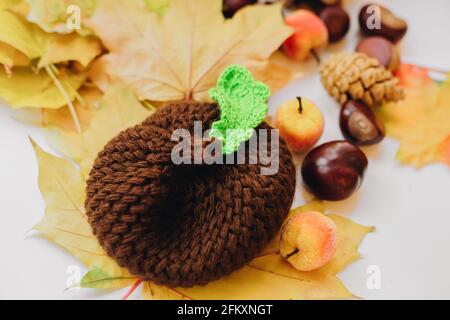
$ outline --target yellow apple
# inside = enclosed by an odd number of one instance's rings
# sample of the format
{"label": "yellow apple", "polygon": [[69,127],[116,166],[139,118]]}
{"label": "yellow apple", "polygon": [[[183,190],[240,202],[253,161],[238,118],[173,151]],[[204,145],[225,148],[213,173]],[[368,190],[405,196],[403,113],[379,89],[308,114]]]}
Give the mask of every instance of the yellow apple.
{"label": "yellow apple", "polygon": [[275,118],[275,126],[279,129],[280,135],[284,138],[292,152],[305,152],[314,146],[320,138],[324,129],[324,120],[323,115],[319,108],[313,104],[310,100],[303,98],[298,98],[289,101],[281,106],[277,111]]}
{"label": "yellow apple", "polygon": [[281,230],[280,247],[280,252],[283,258],[287,260],[293,267],[300,271],[310,271],[315,270],[323,266],[331,260],[336,250],[336,225],[330,218],[318,212],[306,212],[299,213],[287,219]]}

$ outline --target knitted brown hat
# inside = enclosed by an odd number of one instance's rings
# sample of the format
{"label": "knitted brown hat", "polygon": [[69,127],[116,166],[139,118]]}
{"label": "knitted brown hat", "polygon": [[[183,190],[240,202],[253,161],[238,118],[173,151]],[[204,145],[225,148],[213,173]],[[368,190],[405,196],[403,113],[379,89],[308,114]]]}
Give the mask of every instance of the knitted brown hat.
{"label": "knitted brown hat", "polygon": [[[291,206],[295,187],[295,169],[291,155],[284,142],[280,138],[279,161],[279,172],[273,175],[261,175],[260,170],[263,165],[258,158],[258,164],[175,165],[171,160],[171,153],[175,143],[170,138],[174,129],[185,128],[193,134],[194,121],[201,121],[203,130],[207,130],[219,117],[219,110],[216,104],[208,104],[179,102],[171,104],[158,111],[141,124],[121,133],[107,144],[96,160],[87,184],[86,212],[94,233],[108,254],[129,271],[142,279],[173,287],[180,286],[187,287],[212,281],[242,267],[259,253],[279,229]],[[258,127],[271,129],[265,122]],[[270,139],[268,139],[269,152],[278,152],[270,149]]]}

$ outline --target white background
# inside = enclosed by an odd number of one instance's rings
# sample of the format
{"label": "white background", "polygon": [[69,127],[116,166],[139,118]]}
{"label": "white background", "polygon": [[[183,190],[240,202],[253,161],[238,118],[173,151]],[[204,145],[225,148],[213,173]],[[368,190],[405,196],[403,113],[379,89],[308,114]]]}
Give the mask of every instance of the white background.
{"label": "white background", "polygon": [[[381,145],[365,149],[370,161],[368,172],[361,190],[349,200],[328,205],[334,210],[362,224],[377,226],[377,232],[367,236],[360,248],[363,258],[347,268],[340,277],[356,296],[370,299],[419,298],[450,299],[450,169],[442,164],[431,165],[419,170],[399,165],[394,158],[399,143],[387,138]],[[98,291],[86,289],[63,291],[70,275],[66,273],[71,266],[79,266],[82,275],[85,269],[77,260],[55,245],[29,231],[43,214],[44,204],[37,186],[37,162],[28,139],[29,135],[45,146],[39,129],[19,123],[12,118],[13,112],[5,106],[0,105],[0,298],[6,299],[23,298],[55,299],[93,298],[120,298],[126,290],[114,291]],[[450,71],[450,17],[450,0],[396,0],[392,1],[380,1],[408,20],[410,28],[401,46],[403,61]],[[318,79],[315,65],[312,61],[304,67],[311,71],[302,79],[291,84],[271,99],[271,114],[284,101],[299,95],[307,97],[315,101],[325,114],[326,128],[321,142],[342,138],[338,126],[338,106],[325,93]],[[349,1],[347,6],[352,14],[352,29],[346,41],[335,49],[353,50],[358,40],[357,13],[365,1]],[[366,285],[367,267],[377,265],[381,271],[381,290],[369,290]],[[303,204],[303,195],[300,190],[296,197],[296,204]],[[139,297],[138,292],[133,297]]]}

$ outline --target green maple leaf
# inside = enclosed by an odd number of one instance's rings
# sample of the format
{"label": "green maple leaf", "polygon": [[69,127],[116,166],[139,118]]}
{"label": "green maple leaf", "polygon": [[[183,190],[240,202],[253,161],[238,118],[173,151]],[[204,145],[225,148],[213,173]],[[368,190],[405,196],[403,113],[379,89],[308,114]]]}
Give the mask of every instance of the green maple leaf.
{"label": "green maple leaf", "polygon": [[219,104],[221,116],[219,121],[213,122],[209,137],[218,139],[222,141],[222,150],[223,154],[230,154],[238,150],[241,143],[247,141],[252,137],[254,129],[264,120],[268,110],[267,101],[270,95],[270,89],[264,84],[254,80],[250,72],[244,67],[234,65],[227,68],[220,76],[216,88],[212,88],[209,92],[211,98]]}

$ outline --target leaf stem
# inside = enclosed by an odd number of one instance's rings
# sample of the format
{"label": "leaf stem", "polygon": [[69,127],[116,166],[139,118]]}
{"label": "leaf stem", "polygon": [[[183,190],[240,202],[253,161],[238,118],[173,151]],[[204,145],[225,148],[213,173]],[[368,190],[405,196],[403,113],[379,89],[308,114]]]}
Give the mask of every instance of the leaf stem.
{"label": "leaf stem", "polygon": [[58,69],[54,64],[50,64],[49,66],[51,70],[52,70],[55,75],[59,75],[60,73]]}
{"label": "leaf stem", "polygon": [[80,122],[73,104],[69,96],[61,83],[56,76],[52,70],[50,66],[44,66],[45,69],[54,83],[55,85],[63,96],[67,103],[76,128],[79,133],[81,132],[81,127]]}
{"label": "leaf stem", "polygon": [[127,300],[131,295],[139,286],[143,281],[142,279],[138,279],[130,288],[124,296],[123,296],[122,300]]}
{"label": "leaf stem", "polygon": [[63,84],[73,91],[74,95],[75,95],[75,99],[83,106],[87,105],[84,99],[77,90],[75,90],[71,84],[67,82],[64,82]]}
{"label": "leaf stem", "polygon": [[9,66],[5,64],[3,66],[6,74],[7,76],[7,78],[11,78],[12,76],[12,70],[11,66]]}

